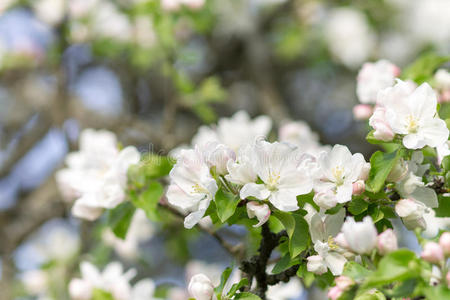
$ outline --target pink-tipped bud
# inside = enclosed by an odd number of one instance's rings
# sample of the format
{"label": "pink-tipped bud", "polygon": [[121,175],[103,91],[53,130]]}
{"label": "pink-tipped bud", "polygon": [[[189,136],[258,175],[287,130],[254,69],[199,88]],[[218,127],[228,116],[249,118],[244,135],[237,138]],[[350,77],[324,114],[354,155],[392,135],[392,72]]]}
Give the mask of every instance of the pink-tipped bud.
{"label": "pink-tipped bud", "polygon": [[450,256],[450,232],[444,232],[441,236],[439,240],[439,244],[441,247],[444,253],[444,255],[449,256]]}
{"label": "pink-tipped bud", "polygon": [[247,203],[246,208],[247,206],[247,213],[249,218],[253,218],[256,216],[259,222],[255,225],[252,226],[254,227],[258,227],[266,223],[270,216],[271,212],[269,206],[266,204],[261,203],[254,201],[252,201]]}
{"label": "pink-tipped bud", "polygon": [[448,273],[447,271],[446,277],[447,287],[450,288],[450,270]]}
{"label": "pink-tipped bud", "polygon": [[354,182],[352,186],[353,187],[352,194],[357,196],[363,194],[365,190],[365,184],[363,180],[359,180],[355,182]]}
{"label": "pink-tipped bud", "polygon": [[346,239],[345,238],[344,234],[341,231],[334,239],[334,240],[338,246],[344,249],[348,249],[349,247],[349,245]]}
{"label": "pink-tipped bud", "polygon": [[434,242],[429,242],[425,244],[421,257],[424,260],[434,264],[438,264],[442,262],[444,259],[444,255],[443,250],[439,244]]}
{"label": "pink-tipped bud", "polygon": [[344,291],[348,290],[351,286],[355,284],[354,280],[351,278],[347,276],[342,275],[336,278],[335,279],[336,286],[343,291]]}
{"label": "pink-tipped bud", "polygon": [[372,106],[367,104],[358,104],[353,107],[353,114],[355,119],[358,120],[367,120],[372,116],[373,110]]}
{"label": "pink-tipped bud", "polygon": [[335,194],[332,190],[325,190],[327,191],[318,192],[318,193],[314,195],[313,201],[320,207],[324,209],[329,209],[335,207],[337,204],[337,198]]}
{"label": "pink-tipped bud", "polygon": [[391,229],[387,229],[387,230],[383,232],[378,236],[377,241],[377,247],[380,254],[384,255],[389,253],[398,249],[398,245],[397,238],[393,230]]}
{"label": "pink-tipped bud", "polygon": [[332,300],[336,300],[341,296],[343,292],[338,286],[335,286],[329,289],[327,296]]}

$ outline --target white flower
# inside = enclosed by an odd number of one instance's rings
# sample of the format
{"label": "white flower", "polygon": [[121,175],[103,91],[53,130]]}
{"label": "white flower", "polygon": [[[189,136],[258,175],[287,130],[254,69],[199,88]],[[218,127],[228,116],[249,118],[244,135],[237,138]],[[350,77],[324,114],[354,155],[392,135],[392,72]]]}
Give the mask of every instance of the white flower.
{"label": "white flower", "polygon": [[267,299],[272,300],[282,300],[295,299],[303,293],[303,287],[299,280],[295,279],[296,278],[291,278],[287,283],[281,282],[275,285],[269,285],[266,295]]}
{"label": "white flower", "polygon": [[328,17],[325,26],[325,35],[332,54],[341,62],[349,68],[356,68],[360,66],[360,64],[367,60],[374,48],[375,42],[375,35],[373,31],[370,27],[364,14],[357,10],[350,8],[338,8],[332,10]]}
{"label": "white flower", "polygon": [[352,155],[346,146],[339,145],[335,145],[331,151],[322,153],[321,154],[318,159],[319,168],[316,173],[316,178],[314,184],[314,190],[318,193],[326,191],[332,191],[334,194],[338,203],[344,203],[351,200],[353,188],[353,183],[358,180],[366,163],[362,154],[358,153]]}
{"label": "white flower", "polygon": [[198,223],[205,213],[218,188],[217,183],[211,175],[209,168],[198,148],[195,149],[181,150],[177,162],[170,173],[171,182],[167,192],[167,198],[169,203],[183,210],[187,210],[191,212],[185,219],[184,224],[186,228],[191,228]]}
{"label": "white flower", "polygon": [[95,266],[88,262],[83,262],[80,264],[81,278],[76,278],[72,279],[69,285],[69,292],[72,300],[89,300],[94,289],[98,289],[111,294],[114,300],[145,300],[143,299],[153,300],[154,285],[152,281],[148,279],[145,279],[137,282],[133,288],[129,282],[136,274],[135,270],[131,269],[124,273],[122,265],[118,262],[112,262],[107,265],[101,273]]}
{"label": "white flower", "polygon": [[326,190],[319,192],[314,195],[313,200],[319,207],[325,209],[329,209],[335,207],[337,204],[337,198],[335,194],[332,190]]}
{"label": "white flower", "polygon": [[214,294],[214,287],[211,281],[206,275],[202,274],[198,274],[194,276],[191,279],[189,283],[188,290],[191,296],[195,298],[197,300],[212,300],[212,298]]}
{"label": "white flower", "polygon": [[320,152],[329,150],[330,146],[324,146],[319,143],[319,137],[317,133],[313,132],[307,123],[300,121],[293,122],[289,122],[285,123],[280,127],[279,132],[279,141],[289,143],[300,148],[304,152],[305,152],[314,156],[318,156]]}
{"label": "white flower", "polygon": [[392,141],[395,135],[386,118],[386,108],[383,106],[377,106],[369,120],[369,125],[375,130],[373,134],[376,139],[381,140],[386,142],[391,141]]}
{"label": "white flower", "polygon": [[407,166],[408,171],[404,178],[396,184],[396,188],[398,192],[402,198],[407,198],[422,202],[424,204],[428,207],[433,208],[438,207],[438,201],[437,196],[434,190],[423,185],[422,177],[429,168],[429,165],[422,165],[423,159],[423,154],[419,151],[415,151],[412,155],[410,160],[407,162]]}
{"label": "white flower", "polygon": [[227,168],[229,161],[234,162],[236,158],[236,153],[225,145],[215,142],[209,142],[204,145],[202,154],[206,162],[210,168],[214,167],[217,174],[224,175],[228,173]]}
{"label": "white flower", "polygon": [[365,216],[362,222],[355,222],[353,217],[348,217],[343,226],[342,231],[350,249],[354,252],[361,254],[367,254],[371,252],[375,247],[377,242],[377,232],[372,220],[371,216]]}
{"label": "white flower", "polygon": [[302,194],[306,194],[310,192],[312,188],[312,181],[309,172],[309,164],[312,158],[308,155],[301,152],[297,149],[293,148],[286,144],[276,142],[270,143],[263,141],[259,141],[255,143],[252,157],[253,161],[253,168],[263,183],[262,184],[252,183],[248,183],[243,186],[240,192],[241,200],[250,197],[254,197],[260,200],[268,199],[275,207],[283,211],[293,211],[298,209],[297,196]]}
{"label": "white flower", "polygon": [[254,227],[258,227],[262,225],[266,222],[267,222],[269,218],[271,213],[270,209],[268,205],[263,203],[259,203],[255,201],[251,201],[246,204],[247,209],[247,213],[249,218],[253,218],[256,216],[259,222],[255,225],[252,226]]}
{"label": "white flower", "polygon": [[328,268],[335,276],[341,274],[346,261],[347,261],[345,257],[337,251],[338,247],[333,242],[332,238],[336,236],[341,229],[345,216],[345,209],[341,208],[335,215],[328,215],[323,212],[325,211],[318,212],[310,205],[306,204],[304,208],[308,212],[305,219],[308,223],[312,241],[314,244],[314,249],[319,254],[308,259],[308,264],[307,266],[309,271],[319,274],[325,273]]}
{"label": "white flower", "polygon": [[228,174],[225,176],[226,180],[239,185],[244,185],[248,183],[255,182],[257,179],[257,175],[253,168],[252,162],[253,150],[253,145],[249,143],[243,146],[239,149],[236,161],[230,160],[228,161],[227,166]]}
{"label": "white flower", "polygon": [[58,24],[62,20],[64,16],[65,6],[65,0],[39,0],[33,2],[33,7],[35,11],[38,18],[44,22],[50,25],[54,25]]}
{"label": "white flower", "polygon": [[28,293],[32,295],[37,295],[46,293],[47,290],[49,286],[49,280],[48,275],[45,271],[38,269],[36,270],[32,270],[24,272],[22,276],[21,280],[24,286]]}
{"label": "white flower", "polygon": [[377,247],[379,252],[383,255],[387,254],[398,249],[397,237],[392,229],[387,229],[379,235],[378,234],[377,243]]}
{"label": "white flower", "polygon": [[122,13],[113,3],[102,1],[98,6],[96,12],[92,21],[92,32],[97,36],[101,38],[108,38],[125,42],[129,41],[133,35],[132,32],[132,26],[126,14]]}
{"label": "white flower", "polygon": [[375,63],[365,63],[362,68],[359,72],[357,78],[357,94],[360,102],[366,104],[374,104],[376,101],[378,92],[383,89],[392,86],[395,82],[395,78],[399,75],[400,71],[398,67],[386,60],[380,60]]}
{"label": "white flower", "polygon": [[81,133],[80,140],[80,148],[78,152],[68,154],[66,161],[68,168],[58,171],[56,175],[56,179],[63,196],[70,199],[78,198],[75,203],[72,209],[72,213],[78,217],[90,220],[94,220],[99,217],[105,208],[109,209],[113,208],[125,200],[125,191],[127,180],[127,172],[130,165],[138,163],[140,159],[140,155],[136,148],[131,146],[125,148],[119,152],[115,135],[107,131],[97,131],[90,129],[86,129]]}
{"label": "white flower", "polygon": [[438,69],[434,75],[435,85],[436,83],[436,88],[440,90],[450,90],[450,72],[444,69]]}
{"label": "white flower", "polygon": [[133,217],[130,225],[127,232],[125,239],[118,238],[109,228],[104,232],[102,237],[105,243],[113,247],[119,256],[123,257],[123,258],[132,260],[137,258],[139,254],[139,244],[144,241],[148,240],[152,237],[154,229],[152,225],[146,216],[144,210],[138,209],[135,213]]}
{"label": "white flower", "polygon": [[424,229],[426,228],[426,223],[424,217],[424,215],[427,209],[423,203],[410,199],[401,199],[395,206],[395,210],[397,214],[401,217],[404,224],[406,228],[412,230],[418,227]]}
{"label": "white flower", "polygon": [[206,127],[208,126],[202,126],[192,140],[192,145],[197,145],[202,146],[207,143],[215,141],[226,145],[234,151],[238,151],[240,147],[253,141],[257,138],[264,138],[269,132],[271,128],[272,122],[270,118],[266,116],[260,116],[252,120],[246,111],[238,111],[230,118],[222,118],[219,120],[216,128]]}
{"label": "white flower", "polygon": [[450,155],[450,141],[446,141],[445,143],[441,145],[436,147],[437,157],[437,163],[440,165],[445,157],[449,155]]}
{"label": "white flower", "polygon": [[409,149],[418,149],[426,146],[435,147],[442,145],[448,139],[449,131],[444,120],[441,119],[436,116],[437,100],[436,94],[428,84],[425,83],[421,85],[410,94],[405,97],[401,97],[385,104],[386,110],[386,118],[394,133],[404,135],[403,140],[403,145]]}

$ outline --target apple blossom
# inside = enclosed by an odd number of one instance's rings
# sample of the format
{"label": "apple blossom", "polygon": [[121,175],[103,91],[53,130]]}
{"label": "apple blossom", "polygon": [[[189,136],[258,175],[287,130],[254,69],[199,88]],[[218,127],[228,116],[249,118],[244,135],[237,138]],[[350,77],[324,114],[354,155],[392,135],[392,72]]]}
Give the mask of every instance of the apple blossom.
{"label": "apple blossom", "polygon": [[196,299],[197,300],[212,300],[212,298],[214,294],[214,287],[211,281],[206,275],[202,274],[197,274],[191,278],[188,288],[190,295]]}
{"label": "apple blossom", "polygon": [[338,246],[344,249],[349,249],[350,246],[349,245],[345,238],[344,234],[341,232],[339,233],[338,233],[334,239],[334,240]]}
{"label": "apple blossom", "polygon": [[426,223],[424,218],[424,214],[426,210],[426,206],[422,203],[411,199],[401,199],[395,206],[395,210],[397,214],[401,217],[406,228],[412,230],[418,227],[424,229],[426,228]]}
{"label": "apple blossom", "polygon": [[448,256],[450,256],[450,232],[444,232],[441,236],[439,240],[439,244],[443,250],[445,255]]}
{"label": "apple blossom", "polygon": [[443,250],[439,244],[434,242],[427,242],[425,245],[423,250],[421,254],[421,258],[431,263],[435,264],[439,264],[444,261],[444,254]]}
{"label": "apple blossom", "polygon": [[68,168],[60,170],[56,174],[56,180],[63,195],[67,200],[77,198],[71,212],[76,216],[89,220],[94,220],[99,217],[105,208],[113,208],[125,200],[125,190],[127,179],[127,172],[130,165],[138,163],[140,159],[140,155],[136,148],[131,146],[127,147],[120,151],[117,147],[117,141],[115,135],[111,132],[103,130],[97,131],[90,129],[85,129],[80,136],[80,148],[78,152],[71,153],[67,156],[66,161]]}
{"label": "apple blossom", "polygon": [[230,118],[220,118],[216,127],[201,126],[192,140],[192,144],[193,146],[197,145],[201,147],[210,142],[217,142],[225,145],[234,151],[238,151],[242,146],[251,142],[258,138],[264,138],[269,132],[273,123],[270,118],[266,116],[261,116],[251,119],[247,112],[243,111],[238,111]]}
{"label": "apple blossom", "polygon": [[381,140],[387,142],[392,141],[395,135],[386,118],[386,108],[382,106],[377,106],[369,120],[369,124],[374,130],[373,135],[376,139]]}
{"label": "apple blossom", "polygon": [[354,182],[352,186],[352,195],[360,195],[364,193],[365,189],[365,184],[363,180],[359,180],[355,182]]}
{"label": "apple blossom", "polygon": [[398,249],[397,237],[392,229],[387,229],[379,235],[378,234],[377,243],[377,247],[380,254],[384,255],[389,253]]}
{"label": "apple blossom", "polygon": [[90,283],[85,280],[77,278],[70,280],[69,287],[69,293],[71,297],[71,299],[76,300],[90,300],[92,297],[92,287]]}
{"label": "apple blossom", "polygon": [[48,275],[45,271],[38,269],[34,270],[32,270],[24,272],[22,276],[21,280],[27,292],[33,295],[37,295],[42,294],[46,292],[49,286],[49,280]]}
{"label": "apple blossom", "polygon": [[343,292],[338,286],[335,286],[329,289],[327,296],[332,300],[336,300],[341,296]]}
{"label": "apple blossom", "polygon": [[362,68],[359,72],[357,78],[357,94],[359,99],[361,103],[367,104],[376,102],[378,92],[383,89],[391,86],[395,84],[395,79],[400,73],[400,69],[396,66],[390,62],[386,60],[380,60],[375,63],[365,63]]}
{"label": "apple blossom", "polygon": [[342,275],[336,278],[335,279],[336,286],[343,291],[344,291],[348,290],[351,286],[355,284],[355,281],[351,278],[347,276]]}
{"label": "apple blossom", "polygon": [[184,225],[187,228],[191,228],[198,223],[205,213],[218,188],[217,184],[213,177],[210,175],[210,171],[198,147],[195,149],[181,150],[177,162],[170,172],[170,177],[171,181],[167,191],[167,198],[170,204],[175,206],[181,209],[190,211],[190,214],[185,218]]}
{"label": "apple blossom", "polygon": [[342,231],[349,246],[349,249],[354,252],[360,254],[367,254],[371,252],[375,247],[377,243],[377,232],[372,220],[373,219],[369,216],[364,217],[362,222],[355,222],[354,217],[347,217],[347,218],[342,227]]}
{"label": "apple blossom", "polygon": [[399,182],[405,178],[405,177],[408,173],[408,163],[402,158],[400,158],[396,163],[388,175],[386,179],[387,181],[392,182]]}
{"label": "apple blossom", "polygon": [[[403,145],[409,149],[418,149],[427,146],[434,147],[442,145],[448,139],[449,131],[444,120],[436,117],[437,98],[435,93],[427,83],[423,83],[411,93],[404,95],[393,101],[388,101],[384,103],[386,110],[386,119],[394,133],[403,135]],[[389,93],[397,93],[393,90],[401,83],[397,83],[394,87],[382,91],[381,93],[385,93],[384,98],[388,99],[392,97]]]}
{"label": "apple blossom", "polygon": [[316,268],[318,272],[322,272],[323,268],[318,266],[322,263],[326,271],[328,269],[335,275],[339,275],[342,273],[344,265],[347,261],[343,255],[336,251],[338,249],[334,243],[332,238],[336,236],[342,226],[345,216],[345,209],[340,209],[335,215],[327,215],[322,211],[318,212],[309,204],[305,204],[304,209],[308,212],[304,219],[308,222],[311,238],[314,244],[314,248],[321,260],[313,258],[311,264],[311,268]]}
{"label": "apple blossom", "polygon": [[335,207],[337,204],[337,198],[334,192],[330,190],[326,190],[317,193],[314,195],[313,200],[319,207],[325,209],[329,209]]}
{"label": "apple blossom", "polygon": [[229,172],[227,170],[227,166],[229,161],[234,162],[236,158],[236,153],[225,145],[215,142],[210,142],[203,146],[203,151],[202,155],[203,155],[206,162],[210,168],[214,167],[217,174],[224,175]]}
{"label": "apple blossom", "polygon": [[436,147],[437,157],[437,162],[440,166],[445,157],[450,155],[450,141],[447,141],[441,145]]}
{"label": "apple blossom", "polygon": [[371,105],[365,104],[359,104],[355,106],[354,106],[352,111],[353,113],[354,118],[357,120],[367,120],[372,116],[373,112],[373,108]]}
{"label": "apple blossom", "polygon": [[325,36],[332,54],[335,57],[346,66],[353,69],[359,67],[370,55],[370,53],[374,47],[375,39],[374,33],[371,29],[364,14],[355,9],[342,7],[342,8],[333,9],[328,17],[325,26]]}
{"label": "apple blossom", "polygon": [[297,196],[302,194],[306,194],[310,192],[312,188],[312,180],[309,174],[309,170],[308,166],[312,159],[309,155],[303,153],[289,145],[277,142],[271,143],[264,141],[257,141],[254,146],[254,151],[252,163],[253,168],[263,183],[259,184],[255,183],[248,183],[243,186],[240,192],[241,200],[250,197],[254,197],[260,200],[268,199],[275,207],[283,211],[294,211],[298,209]]}
{"label": "apple blossom", "polygon": [[227,169],[229,174],[225,175],[226,180],[230,181],[232,183],[240,185],[244,185],[248,183],[255,182],[257,179],[257,175],[253,168],[252,164],[253,144],[246,144],[241,147],[238,152],[236,161],[228,160],[227,165]]}
{"label": "apple blossom", "polygon": [[252,226],[254,227],[258,227],[262,225],[266,222],[267,222],[269,218],[271,213],[270,209],[268,205],[263,203],[259,203],[255,201],[252,201],[247,203],[246,208],[247,206],[247,213],[249,218],[253,218],[256,216],[259,222],[255,225]]}
{"label": "apple blossom", "polygon": [[353,188],[353,183],[357,181],[366,163],[362,154],[358,153],[352,155],[346,146],[339,145],[335,145],[331,151],[321,153],[318,159],[318,169],[315,175],[316,179],[314,183],[314,189],[317,193],[325,191],[332,191],[335,195],[338,203],[344,203],[350,201],[351,199]]}
{"label": "apple blossom", "polygon": [[323,274],[327,272],[327,267],[324,260],[322,256],[318,255],[315,255],[307,257],[307,270],[310,272],[317,274]]}
{"label": "apple blossom", "polygon": [[321,145],[319,141],[319,137],[317,133],[313,132],[307,123],[300,121],[292,121],[283,123],[280,128],[278,133],[280,142],[284,142],[289,143],[298,147],[303,151],[314,156],[320,155],[320,152],[329,150],[330,147],[328,146]]}
{"label": "apple blossom", "polygon": [[450,72],[444,69],[440,69],[435,73],[434,77],[435,85],[437,89],[440,93],[439,98],[439,102],[449,102],[450,100]]}

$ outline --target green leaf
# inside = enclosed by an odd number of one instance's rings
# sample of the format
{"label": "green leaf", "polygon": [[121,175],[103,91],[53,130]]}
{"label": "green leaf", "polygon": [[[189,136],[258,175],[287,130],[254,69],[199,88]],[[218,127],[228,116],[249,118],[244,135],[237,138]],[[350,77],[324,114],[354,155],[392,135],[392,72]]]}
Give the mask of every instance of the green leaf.
{"label": "green leaf", "polygon": [[431,286],[426,289],[425,290],[424,292],[426,296],[426,299],[439,300],[446,300],[450,299],[450,289],[449,289],[444,286],[440,285],[438,286]]}
{"label": "green leaf", "polygon": [[368,203],[364,200],[361,198],[356,198],[349,202],[348,207],[348,211],[353,215],[358,215],[362,213],[367,210],[368,206]]}
{"label": "green leaf", "polygon": [[450,216],[450,197],[440,194],[438,197],[439,206],[436,208],[434,208],[434,209],[436,213],[436,217],[446,217]]}
{"label": "green leaf", "polygon": [[434,53],[427,53],[421,56],[402,72],[401,79],[410,79],[414,81],[418,84],[420,84],[431,79],[435,70],[440,66],[446,62],[450,60],[450,56],[440,56]]}
{"label": "green leaf", "polygon": [[155,221],[159,219],[159,216],[157,208],[159,201],[163,194],[164,190],[161,184],[157,181],[153,181],[148,185],[147,189],[136,197],[131,197],[132,203],[138,208],[142,209],[146,214],[148,218]]}
{"label": "green leaf", "polygon": [[272,274],[276,274],[280,273],[289,268],[300,263],[300,260],[297,258],[291,259],[290,255],[285,255],[276,263],[272,270]]}
{"label": "green leaf", "polygon": [[414,252],[406,249],[401,249],[387,255],[380,260],[377,270],[374,272],[367,278],[366,283],[367,286],[376,286],[383,285],[400,281],[411,279],[420,276],[420,266],[417,258]]}
{"label": "green leaf", "polygon": [[118,238],[125,239],[127,232],[133,216],[136,209],[130,202],[124,202],[113,209],[109,210],[108,219],[108,223],[114,233]]}
{"label": "green leaf", "polygon": [[162,156],[154,154],[149,154],[145,156],[141,160],[137,165],[133,165],[129,168],[128,173],[129,182],[133,185],[139,188],[144,188],[147,183],[147,180],[158,179],[167,176],[175,163],[174,159],[167,156]]}
{"label": "green leaf", "polygon": [[214,290],[218,300],[221,300],[222,296],[222,293],[226,283],[228,280],[231,274],[232,270],[230,267],[227,267],[222,273],[220,283]]}
{"label": "green leaf", "polygon": [[366,183],[366,188],[369,192],[376,193],[382,188],[387,177],[397,161],[400,157],[400,149],[390,153],[384,153],[380,151],[375,152],[372,156],[370,160],[371,168],[369,173],[369,177]]}
{"label": "green leaf", "polygon": [[298,277],[302,278],[302,280],[305,286],[309,288],[311,286],[315,279],[315,275],[311,272],[307,271],[307,267],[306,264],[301,264],[296,274]]}
{"label": "green leaf", "polygon": [[260,300],[262,299],[258,296],[254,294],[247,292],[242,292],[244,293],[239,293],[235,295],[234,299],[237,300]]}
{"label": "green leaf", "polygon": [[286,230],[288,234],[289,238],[289,249],[291,257],[295,257],[307,248],[310,239],[309,234],[309,228],[307,223],[301,215],[293,213],[288,213],[280,211],[275,211],[274,216],[282,223]]}
{"label": "green leaf", "polygon": [[356,281],[360,281],[365,279],[370,273],[370,271],[360,264],[353,261],[350,261],[345,264],[343,272],[343,275],[347,276],[351,278]]}
{"label": "green leaf", "polygon": [[242,287],[248,285],[248,280],[247,278],[243,278],[237,283],[233,284],[228,293],[227,292],[227,297],[231,297],[235,295],[238,290]]}
{"label": "green leaf", "polygon": [[103,291],[99,289],[94,289],[92,295],[92,300],[114,300],[113,295],[112,297],[111,293]]}
{"label": "green leaf", "polygon": [[233,194],[226,192],[221,188],[217,192],[214,200],[216,205],[217,213],[218,216],[222,223],[224,223],[233,215],[240,200],[239,197]]}

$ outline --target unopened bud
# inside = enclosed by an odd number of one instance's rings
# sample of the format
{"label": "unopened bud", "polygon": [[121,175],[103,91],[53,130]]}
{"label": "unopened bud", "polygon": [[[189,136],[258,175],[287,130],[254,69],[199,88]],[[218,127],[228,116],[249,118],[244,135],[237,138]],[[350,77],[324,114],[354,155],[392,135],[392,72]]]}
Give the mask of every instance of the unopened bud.
{"label": "unopened bud", "polygon": [[335,286],[329,289],[327,296],[332,300],[336,300],[341,296],[343,292],[338,286]]}
{"label": "unopened bud", "polygon": [[197,274],[192,277],[189,284],[188,288],[189,294],[197,300],[211,300],[213,296],[214,292],[214,287],[211,281],[206,275],[202,274]]}
{"label": "unopened bud", "polygon": [[391,229],[387,229],[379,235],[378,234],[377,243],[377,247],[378,249],[380,254],[384,255],[389,253],[398,249],[398,245],[397,238],[393,230]]}
{"label": "unopened bud", "polygon": [[444,232],[441,236],[439,240],[439,244],[441,247],[444,253],[444,255],[449,256],[450,256],[450,232]]}
{"label": "unopened bud", "polygon": [[342,275],[336,278],[335,279],[336,286],[340,288],[343,292],[344,291],[348,290],[351,286],[355,284],[354,280],[351,278],[347,276]]}
{"label": "unopened bud", "polygon": [[352,194],[357,196],[363,194],[365,190],[365,184],[363,180],[359,180],[355,182],[354,181],[352,188],[353,186]]}
{"label": "unopened bud", "polygon": [[438,264],[442,262],[444,259],[444,255],[443,251],[441,247],[438,243],[433,242],[429,242],[425,244],[422,254],[421,255],[421,256],[424,260],[434,264]]}

